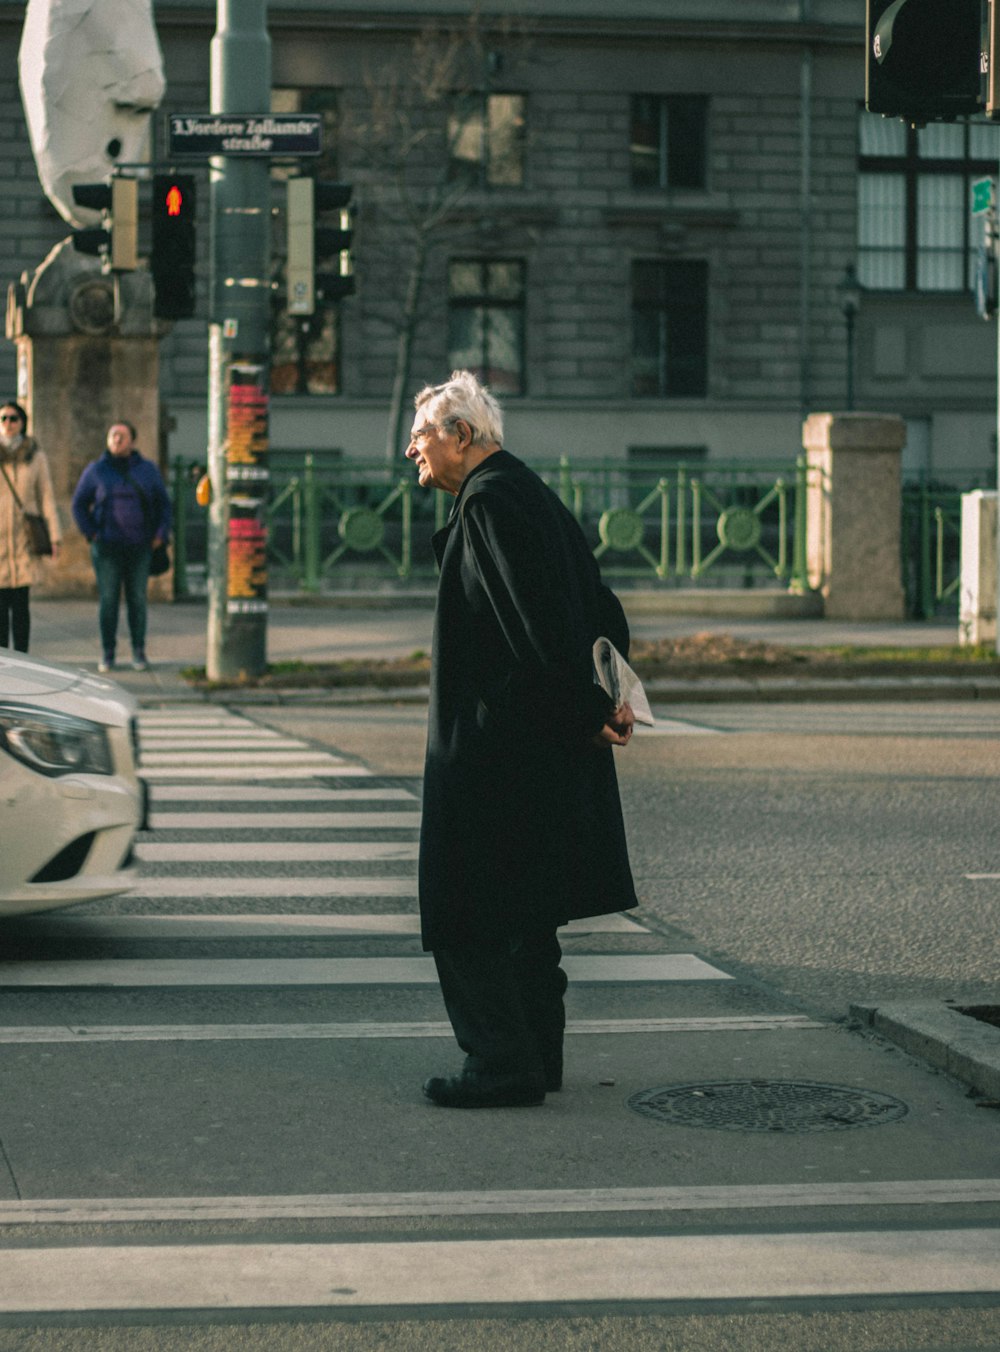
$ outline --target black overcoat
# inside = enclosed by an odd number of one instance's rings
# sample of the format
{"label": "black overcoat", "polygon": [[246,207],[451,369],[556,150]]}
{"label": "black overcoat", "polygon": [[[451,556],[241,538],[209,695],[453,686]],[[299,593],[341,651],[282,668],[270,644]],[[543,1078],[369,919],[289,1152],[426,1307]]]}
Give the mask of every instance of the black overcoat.
{"label": "black overcoat", "polygon": [[611,701],[593,679],[592,644],[603,633],[626,655],[629,630],[618,598],[600,582],[599,568],[574,517],[535,473],[510,453],[498,450],[474,468],[463,483],[446,525],[433,537],[440,573],[434,632],[419,871],[423,947],[430,949],[493,941],[536,922],[548,926],[636,905],[612,751],[592,743],[611,709]]}

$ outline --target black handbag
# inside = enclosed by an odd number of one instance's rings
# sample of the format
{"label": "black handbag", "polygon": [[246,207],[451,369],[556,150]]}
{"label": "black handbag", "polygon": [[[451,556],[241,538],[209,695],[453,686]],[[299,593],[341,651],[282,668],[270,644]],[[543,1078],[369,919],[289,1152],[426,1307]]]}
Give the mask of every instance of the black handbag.
{"label": "black handbag", "polygon": [[153,577],[159,576],[169,571],[171,564],[169,549],[166,543],[153,544],[150,561],[149,575]]}
{"label": "black handbag", "polygon": [[27,512],[4,466],[0,468],[15,500],[23,515],[28,536],[29,552],[35,556],[52,556],[53,548],[47,522],[41,514]]}

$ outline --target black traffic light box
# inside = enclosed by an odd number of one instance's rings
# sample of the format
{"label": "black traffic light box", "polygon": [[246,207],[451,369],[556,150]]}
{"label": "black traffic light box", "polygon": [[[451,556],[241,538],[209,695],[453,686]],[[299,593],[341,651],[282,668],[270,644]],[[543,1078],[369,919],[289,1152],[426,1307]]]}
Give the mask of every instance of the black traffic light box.
{"label": "black traffic light box", "polygon": [[[310,316],[318,307],[354,293],[355,285],[350,249],[353,239],[353,230],[348,206],[354,190],[350,184],[301,177],[290,179],[287,185],[287,309],[291,315]],[[318,219],[327,212],[337,212],[336,224]]]}
{"label": "black traffic light box", "polygon": [[166,319],[178,319],[190,317],[195,313],[196,209],[195,177],[191,174],[155,174],[152,183],[152,198],[150,267],[154,285],[154,315]]}
{"label": "black traffic light box", "polygon": [[112,271],[132,271],[138,266],[138,182],[133,178],[119,176],[106,183],[76,184],[71,187],[74,204],[102,213],[102,225],[75,229],[72,235],[73,247],[80,252],[103,257]]}
{"label": "black traffic light box", "polygon": [[983,35],[984,0],[867,0],[866,49],[866,106],[869,111],[902,118],[917,125],[974,114],[982,109],[981,82],[981,52]]}

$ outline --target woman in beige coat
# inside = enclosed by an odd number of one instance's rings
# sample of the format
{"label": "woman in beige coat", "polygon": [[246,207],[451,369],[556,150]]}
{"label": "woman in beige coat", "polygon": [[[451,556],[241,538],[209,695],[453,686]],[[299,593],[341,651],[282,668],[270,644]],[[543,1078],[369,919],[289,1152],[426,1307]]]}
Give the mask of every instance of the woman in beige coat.
{"label": "woman in beige coat", "polygon": [[31,553],[24,512],[37,513],[45,518],[52,542],[53,556],[57,558],[61,534],[47,459],[32,438],[26,435],[26,413],[15,401],[6,401],[0,407],[0,647],[12,647],[25,653],[28,649],[30,632],[29,587],[41,578],[39,559]]}

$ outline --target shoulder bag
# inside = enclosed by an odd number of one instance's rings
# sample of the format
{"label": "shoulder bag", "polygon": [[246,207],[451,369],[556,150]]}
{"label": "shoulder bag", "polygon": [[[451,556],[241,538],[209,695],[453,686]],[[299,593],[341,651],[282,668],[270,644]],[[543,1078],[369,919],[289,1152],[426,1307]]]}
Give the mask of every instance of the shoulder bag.
{"label": "shoulder bag", "polygon": [[37,556],[50,556],[54,552],[47,523],[41,514],[27,512],[8,474],[5,466],[0,465],[0,469],[15,500],[23,515],[28,536],[30,554]]}

